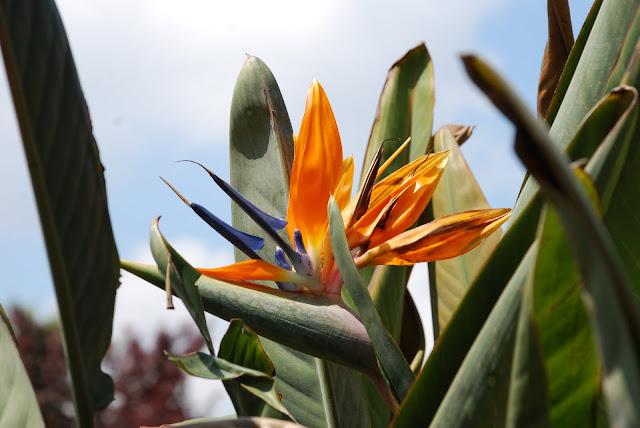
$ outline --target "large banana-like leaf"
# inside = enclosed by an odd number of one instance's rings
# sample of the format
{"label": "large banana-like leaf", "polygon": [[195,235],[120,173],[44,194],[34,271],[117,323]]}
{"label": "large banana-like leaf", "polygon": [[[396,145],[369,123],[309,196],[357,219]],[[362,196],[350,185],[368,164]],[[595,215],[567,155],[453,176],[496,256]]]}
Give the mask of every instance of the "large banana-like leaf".
{"label": "large banana-like leaf", "polygon": [[[421,420],[431,420],[471,345],[509,279],[535,237],[542,204],[542,200],[539,195],[531,200],[521,216],[511,223],[498,247],[474,282],[468,290],[446,328],[436,343],[422,371],[416,381],[416,389],[422,390],[425,397],[430,397],[419,405],[411,407],[411,411],[421,414]],[[609,132],[613,132],[621,124],[629,105],[628,95],[617,91],[607,95],[590,113],[567,150],[568,154],[574,159],[589,158]],[[402,405],[410,407],[413,402],[408,402]],[[483,301],[484,305],[478,305],[477,301]]]}
{"label": "large banana-like leaf", "polygon": [[[266,64],[256,57],[249,57],[243,66],[237,80],[232,100],[230,126],[230,182],[233,187],[258,207],[271,215],[284,216],[288,207],[289,179],[294,153],[293,133],[286,107],[276,80]],[[239,206],[232,204],[233,227],[245,232],[259,236],[264,233]],[[264,248],[258,253],[265,259],[273,260],[276,245],[272,240],[266,240]],[[248,258],[236,249],[236,261]]]}
{"label": "large banana-like leaf", "polygon": [[[521,315],[520,321],[528,330],[520,334],[522,340],[532,348],[522,364],[538,370],[538,361],[535,346],[539,346],[543,355],[544,373],[531,373],[531,383],[522,386],[519,409],[513,412],[526,417],[528,409],[548,407],[548,417],[554,426],[563,426],[575,424],[581,426],[594,426],[594,418],[600,391],[600,362],[596,351],[594,334],[581,298],[582,284],[563,231],[551,206],[543,215],[541,223],[540,248],[532,275],[529,307],[525,308],[528,313]],[[542,379],[548,379],[548,392],[543,393],[540,389]]]}
{"label": "large banana-like leaf", "polygon": [[55,286],[78,426],[92,426],[94,409],[106,406],[113,398],[113,381],[100,368],[101,361],[109,346],[116,288],[118,284],[118,258],[108,213],[103,174],[88,112],[61,19],[53,1],[23,0],[1,0],[0,5],[0,40],[28,163]]}
{"label": "large banana-like leaf", "polygon": [[[549,382],[550,417],[553,425],[562,426],[574,423],[582,426],[595,425],[595,410],[599,399],[600,365],[595,346],[595,340],[581,297],[582,285],[560,225],[554,219],[549,219],[549,213],[544,224],[545,230],[538,259],[534,290],[535,326],[530,327],[538,332]],[[635,127],[638,108],[636,91],[631,88],[622,88],[613,92],[603,99],[589,116],[575,137],[585,145],[591,145],[598,141],[602,141],[586,168],[595,180],[599,193],[605,195],[609,187],[615,187],[618,182],[615,164],[624,165],[622,172],[637,169],[638,162],[621,157],[629,146],[632,135],[629,131]],[[609,229],[618,229],[624,225],[607,219],[609,210],[615,211],[621,204],[617,203],[604,205],[605,221]],[[525,404],[542,394],[532,391],[530,397],[524,399]],[[619,243],[629,239],[625,238],[615,241],[620,249]],[[580,358],[581,364],[573,363]],[[632,223],[631,216],[626,222]],[[625,198],[621,193],[619,200]]]}
{"label": "large banana-like leaf", "polygon": [[557,210],[559,217],[566,232],[575,258],[585,285],[585,298],[588,302],[587,308],[596,333],[598,348],[604,364],[603,389],[611,424],[618,426],[634,426],[640,423],[637,404],[640,400],[640,320],[637,304],[632,295],[629,283],[617,257],[613,244],[604,226],[599,220],[583,186],[568,168],[568,163],[548,137],[544,129],[526,110],[523,103],[490,67],[474,57],[466,57],[465,64],[471,77],[493,102],[518,127],[520,138],[516,138],[516,152],[534,176],[541,184],[541,188]]}
{"label": "large banana-like leaf", "polygon": [[[389,72],[381,94],[366,153],[361,178],[361,182],[373,157],[380,146],[386,139],[397,139],[398,141],[385,141],[384,159],[388,158],[407,137],[412,136],[409,148],[404,150],[388,168],[383,175],[389,174],[409,161],[425,154],[431,136],[435,98],[433,65],[425,44],[421,44],[409,51],[392,66]],[[369,289],[375,305],[385,325],[396,341],[401,341],[403,336],[410,337],[416,329],[423,333],[422,323],[415,325],[407,325],[407,331],[402,325],[404,301],[404,296],[408,294],[405,287],[411,269],[406,267],[392,266],[379,266],[374,269],[369,267],[360,271],[366,283],[369,283]],[[367,392],[370,413],[378,418],[373,420],[375,426],[386,426],[390,417],[389,411],[372,385],[363,379]]]}
{"label": "large banana-like leaf", "polygon": [[[551,426],[549,395],[549,389],[542,348],[540,341],[540,332],[535,318],[534,289],[534,276],[530,271],[522,290],[522,295],[514,348],[506,418],[505,425],[511,428],[522,427],[546,427]],[[544,257],[548,255],[538,247],[537,258]],[[546,243],[543,239],[538,238],[538,242]],[[536,263],[536,268],[541,264]]]}
{"label": "large banana-like leaf", "polygon": [[[640,231],[640,200],[636,197],[637,189],[635,185],[639,179],[640,153],[637,143],[640,133],[638,122],[640,116],[637,89],[623,86],[612,92],[627,100],[629,106],[619,126],[612,129],[603,143],[593,156],[588,167],[588,171],[594,179],[596,186],[601,197],[602,207],[605,214],[604,220],[629,279],[640,278],[640,266],[637,257],[640,252],[640,243],[634,238]],[[640,281],[634,280],[631,284],[637,302],[640,302]],[[637,88],[640,84],[640,79],[636,76],[632,83]],[[632,73],[626,75],[632,77]]]}
{"label": "large banana-like leaf", "polygon": [[[618,60],[629,62],[631,55],[619,57],[622,45],[636,46],[639,31],[630,31],[631,26],[635,21],[640,4],[640,0],[611,0],[594,5],[598,15],[593,19],[593,26],[588,28],[588,37],[582,48],[579,59],[571,55],[566,66],[575,68],[566,87],[566,93],[562,87],[564,76],[559,83],[559,89],[563,95],[562,102],[555,115],[549,133],[550,138],[561,150],[565,150],[572,140],[587,114],[612,86],[616,86],[621,82],[607,83]],[[523,187],[512,218],[516,219],[538,190],[538,184],[533,180],[527,180]],[[628,64],[621,64],[622,69],[626,69]],[[578,42],[583,43],[579,36]]]}
{"label": "large banana-like leaf", "polygon": [[385,152],[383,156],[383,163],[407,137],[412,137],[409,149],[396,158],[386,171],[381,175],[384,177],[407,163],[410,159],[415,159],[424,154],[431,136],[434,102],[435,104],[433,68],[430,56],[425,45],[421,44],[409,51],[391,67],[382,92],[365,157],[361,179],[362,184],[370,163],[381,144],[388,139],[397,139],[385,142]]}
{"label": "large banana-like leaf", "polygon": [[44,422],[38,404],[37,399],[22,361],[9,319],[0,305],[0,351],[0,371],[2,375],[0,382],[0,427],[14,427],[37,428],[44,427]]}
{"label": "large banana-like leaf", "polygon": [[395,418],[392,427],[435,426],[439,427],[470,426],[471,422],[479,426],[501,426],[504,421],[508,392],[512,353],[521,294],[521,288],[525,282],[537,246],[533,246],[521,261],[520,265],[509,282],[466,357],[432,420],[424,418],[425,414],[417,409],[430,401],[429,392],[425,383],[416,383]]}
{"label": "large banana-like leaf", "polygon": [[[441,330],[446,326],[468,288],[499,243],[502,236],[501,231],[496,231],[474,250],[453,259],[434,262],[429,263],[429,281],[430,287],[434,338],[438,337]],[[437,218],[459,212],[478,209],[488,209],[489,205],[467,164],[460,150],[459,145],[449,128],[445,127],[437,131],[433,139],[434,151],[449,151],[448,163],[432,197],[430,205],[430,212],[431,218]]]}
{"label": "large banana-like leaf", "polygon": [[[293,132],[286,108],[276,81],[268,67],[259,58],[251,57],[246,61],[237,80],[232,102],[230,129],[231,185],[263,210],[273,215],[285,216],[287,212],[289,188],[289,178],[294,152]],[[362,397],[362,385],[358,373],[330,362],[320,360],[280,344],[276,337],[269,336],[272,340],[260,340],[276,368],[276,389],[283,397],[283,403],[301,423],[311,427],[332,426],[356,426],[368,423],[368,416]],[[260,235],[262,231],[235,205],[232,210],[233,226],[249,233]],[[268,260],[273,260],[275,244],[267,240],[260,256]],[[243,256],[236,252],[236,259],[240,260]]]}

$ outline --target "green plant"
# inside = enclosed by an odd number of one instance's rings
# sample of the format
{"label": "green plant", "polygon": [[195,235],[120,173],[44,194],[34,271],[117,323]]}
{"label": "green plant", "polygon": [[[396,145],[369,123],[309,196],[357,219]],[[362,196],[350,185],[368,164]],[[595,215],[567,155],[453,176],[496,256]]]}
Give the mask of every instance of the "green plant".
{"label": "green plant", "polygon": [[[540,80],[539,112],[546,123],[536,120],[497,73],[476,56],[462,57],[470,77],[516,128],[515,150],[529,171],[503,237],[499,231],[472,251],[465,252],[506,219],[507,212],[489,209],[459,150],[472,129],[454,126],[432,131],[434,86],[432,62],[424,45],[412,49],[392,67],[381,97],[366,156],[360,188],[349,209],[349,179],[354,167],[329,143],[315,147],[321,154],[305,154],[310,140],[335,139],[333,125],[317,117],[323,132],[303,128],[297,143],[276,80],[264,63],[253,57],[246,62],[235,86],[231,119],[231,185],[209,174],[233,198],[233,226],[252,235],[268,234],[272,238],[260,252],[260,239],[240,237],[228,228],[225,232],[240,250],[232,267],[195,270],[161,236],[157,220],[151,226],[151,246],[157,266],[122,261],[120,266],[183,300],[203,335],[209,352],[169,357],[190,374],[223,380],[239,416],[266,426],[275,419],[290,420],[308,426],[563,426],[640,425],[640,322],[638,314],[640,206],[633,189],[638,180],[638,57],[640,1],[597,0],[574,44],[568,27],[568,2],[549,0],[549,39]],[[41,76],[24,72],[25,54],[16,49],[20,26],[6,17],[21,15],[18,8],[45,7],[36,2],[0,2],[0,37],[28,155],[33,156],[32,172],[62,309],[70,321],[62,320],[79,425],[91,425],[91,409],[108,399],[102,374],[95,371],[110,333],[103,325],[97,342],[84,343],[83,310],[65,304],[84,284],[67,280],[69,260],[99,261],[101,268],[111,269],[115,253],[112,239],[82,250],[64,235],[49,186],[62,180],[57,174],[44,178],[38,153],[53,133],[35,120],[36,98],[29,90]],[[439,339],[423,366],[424,337],[411,295],[405,290],[410,266],[385,266],[419,261],[429,260],[434,330]],[[357,220],[373,214],[386,176],[399,189],[370,224],[375,230],[359,241]],[[203,311],[233,320],[216,356],[208,333]],[[299,184],[314,177],[320,175],[317,200],[307,198]],[[219,229],[223,226],[204,209],[180,196],[198,215]],[[87,115],[86,121],[81,153],[94,153]],[[287,217],[290,230],[286,234],[282,220],[258,213],[233,188],[269,215]],[[466,252],[457,259],[441,260],[422,250],[433,245],[448,257]],[[325,114],[330,109],[314,85],[307,110],[318,100]],[[381,219],[403,223],[388,236],[379,227]],[[71,92],[61,104],[77,109],[81,94]],[[428,207],[414,202],[421,186],[431,201]],[[238,421],[186,421],[184,425],[243,423]],[[91,154],[92,177],[102,184],[99,166]],[[299,168],[304,155],[312,162],[312,174]],[[4,352],[4,364],[16,364],[16,353]],[[82,259],[59,251],[58,246],[82,252]],[[21,406],[24,417],[35,417],[36,407]],[[294,224],[301,230],[308,252],[302,251]],[[70,61],[63,42],[55,54]],[[116,273],[105,289],[111,299]],[[403,151],[394,150],[410,136],[411,140]],[[483,212],[459,216],[454,213],[479,209]],[[41,19],[56,16],[46,6]],[[401,232],[414,222],[419,232]],[[108,221],[100,230],[110,237]],[[448,167],[438,164],[447,155]],[[287,256],[276,253],[276,243]],[[63,212],[80,213],[87,207]]]}

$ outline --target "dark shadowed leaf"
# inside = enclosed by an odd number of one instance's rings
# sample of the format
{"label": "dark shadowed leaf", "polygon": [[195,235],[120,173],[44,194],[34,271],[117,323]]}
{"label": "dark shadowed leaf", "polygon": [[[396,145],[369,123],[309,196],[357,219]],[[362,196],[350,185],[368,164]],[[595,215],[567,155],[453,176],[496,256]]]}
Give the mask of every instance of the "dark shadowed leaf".
{"label": "dark shadowed leaf", "polygon": [[[523,104],[492,68],[473,57],[467,57],[464,62],[472,78],[517,127],[520,138],[516,138],[516,152],[539,183],[546,196],[553,204],[565,229],[583,280],[588,312],[595,328],[598,347],[604,363],[603,389],[611,424],[631,427],[640,423],[640,416],[636,405],[640,400],[640,321],[636,302],[631,292],[629,283],[617,257],[612,241],[604,226],[600,221],[582,182],[568,167],[568,161],[551,141],[543,128],[527,111]],[[587,188],[594,185],[587,180]]]}
{"label": "dark shadowed leaf", "polygon": [[113,237],[107,205],[103,174],[89,116],[61,19],[53,1],[20,1],[2,0],[0,4],[0,41],[30,172],[55,286],[75,406],[76,418],[80,426],[92,426],[94,409],[104,407],[113,399],[113,381],[99,368],[110,343],[115,294],[119,278],[118,257]]}
{"label": "dark shadowed leaf", "polygon": [[424,418],[426,413],[418,409],[431,400],[429,393],[430,386],[424,382],[416,382],[394,420],[392,427],[412,427],[429,425],[433,427],[465,427],[471,424],[478,426],[502,426],[505,419],[514,340],[521,295],[521,289],[525,282],[537,246],[533,246],[521,261],[520,265],[506,287],[470,349],[432,420]]}
{"label": "dark shadowed leaf", "polygon": [[425,355],[426,347],[426,340],[423,325],[415,303],[408,289],[405,295],[401,334],[399,346],[405,357],[410,364],[412,371],[417,374],[421,370]]}

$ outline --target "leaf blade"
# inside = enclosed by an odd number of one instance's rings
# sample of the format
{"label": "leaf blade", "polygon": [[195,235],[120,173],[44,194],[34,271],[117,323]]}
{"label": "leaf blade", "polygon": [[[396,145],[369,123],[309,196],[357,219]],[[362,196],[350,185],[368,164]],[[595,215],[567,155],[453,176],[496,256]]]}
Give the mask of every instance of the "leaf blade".
{"label": "leaf blade", "polygon": [[[94,409],[106,406],[113,398],[113,381],[99,366],[110,342],[115,295],[119,276],[118,259],[108,211],[103,174],[89,116],[60,16],[53,2],[28,1],[18,2],[5,0],[0,3],[0,40],[31,176],[53,277],[64,336],[66,355],[72,381],[72,392],[76,410],[76,418],[80,426],[92,426]],[[28,67],[36,61],[41,67]]]}
{"label": "leaf blade", "polygon": [[[0,389],[0,426],[35,428],[44,427],[44,423],[35,393],[21,359],[17,344],[13,335],[13,330],[8,319],[3,316],[0,320],[0,348],[2,352],[0,356],[0,370],[3,374],[2,385]],[[0,310],[4,315],[4,311],[0,305]]]}
{"label": "leaf blade", "polygon": [[368,334],[376,351],[377,356],[383,375],[390,386],[392,394],[397,401],[401,402],[408,392],[415,377],[398,346],[384,326],[376,310],[367,288],[364,284],[353,261],[348,245],[341,214],[335,198],[331,197],[328,207],[331,243],[335,259],[345,284],[362,319]]}

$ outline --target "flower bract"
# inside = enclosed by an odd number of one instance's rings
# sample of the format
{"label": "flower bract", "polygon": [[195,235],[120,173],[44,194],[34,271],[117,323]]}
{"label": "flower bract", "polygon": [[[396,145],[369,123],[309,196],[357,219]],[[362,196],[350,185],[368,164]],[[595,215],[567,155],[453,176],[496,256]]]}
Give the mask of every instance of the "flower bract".
{"label": "flower bract", "polygon": [[[295,146],[294,160],[290,177],[289,201],[286,219],[274,217],[262,211],[213,173],[205,168],[214,181],[278,244],[274,264],[262,259],[256,252],[262,247],[263,239],[235,230],[202,207],[189,201],[172,188],[198,215],[247,255],[249,259],[229,266],[199,270],[203,275],[240,285],[255,285],[257,281],[273,281],[282,289],[292,291],[309,291],[340,294],[343,283],[332,253],[328,230],[327,205],[331,195],[335,197],[341,211],[349,247],[357,268],[378,265],[405,265],[453,258],[472,250],[506,221],[512,212],[508,209],[474,210],[445,216],[419,226],[413,227],[429,202],[447,164],[449,152],[428,153],[383,178],[379,178],[389,164],[409,144],[409,139],[381,166],[383,144],[371,163],[362,188],[351,198],[354,170],[353,157],[343,159],[341,140],[331,106],[322,86],[314,80],[307,95],[305,112]],[[276,232],[286,226],[289,237],[289,243]]]}

